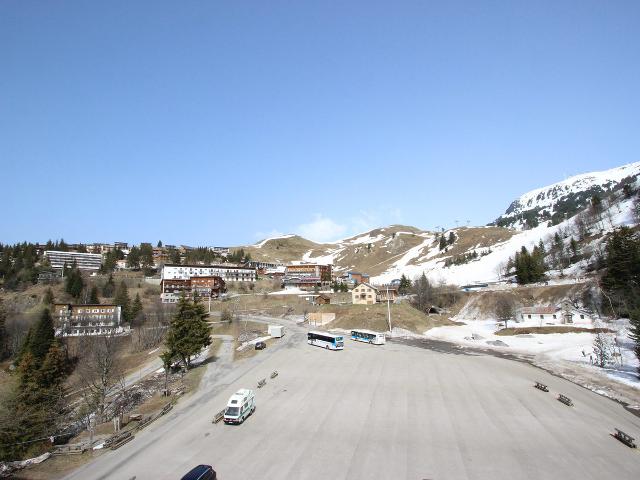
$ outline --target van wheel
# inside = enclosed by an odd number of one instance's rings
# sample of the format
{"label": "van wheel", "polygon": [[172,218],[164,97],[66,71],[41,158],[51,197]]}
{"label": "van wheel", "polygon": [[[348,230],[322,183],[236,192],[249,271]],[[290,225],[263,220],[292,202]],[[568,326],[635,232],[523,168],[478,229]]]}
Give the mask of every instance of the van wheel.
{"label": "van wheel", "polygon": [[328,349],[329,347],[325,345],[325,349]]}

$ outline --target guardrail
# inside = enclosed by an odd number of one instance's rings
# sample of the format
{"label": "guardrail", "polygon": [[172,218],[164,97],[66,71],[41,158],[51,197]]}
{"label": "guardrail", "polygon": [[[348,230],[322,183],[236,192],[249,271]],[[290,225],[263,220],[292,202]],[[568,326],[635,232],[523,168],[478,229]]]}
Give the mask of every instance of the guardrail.
{"label": "guardrail", "polygon": [[558,400],[568,406],[574,406],[572,400],[568,397],[562,394],[559,394],[558,396]]}
{"label": "guardrail", "polygon": [[536,381],[534,387],[540,390],[545,392],[549,392],[549,389],[547,385],[543,384],[540,382]]}
{"label": "guardrail", "polygon": [[278,376],[278,372],[276,371],[275,371],[271,373],[270,378],[273,379]]}
{"label": "guardrail", "polygon": [[110,448],[111,450],[115,450],[121,446],[127,443],[135,438],[133,434],[129,431],[121,434],[115,435],[106,440],[104,444],[104,448]]}
{"label": "guardrail", "polygon": [[173,404],[171,403],[167,403],[162,409],[160,413],[160,415],[164,415],[170,411],[173,407]]}
{"label": "guardrail", "polygon": [[225,409],[223,409],[215,414],[212,420],[212,424],[216,424],[221,421],[224,417]]}
{"label": "guardrail", "polygon": [[635,439],[629,435],[622,431],[616,428],[616,430],[615,428],[616,433],[612,435],[621,442],[630,447],[631,448],[636,448],[636,444],[634,442]]}
{"label": "guardrail", "polygon": [[261,388],[266,385],[266,379],[262,379],[258,381],[257,387],[260,388]]}

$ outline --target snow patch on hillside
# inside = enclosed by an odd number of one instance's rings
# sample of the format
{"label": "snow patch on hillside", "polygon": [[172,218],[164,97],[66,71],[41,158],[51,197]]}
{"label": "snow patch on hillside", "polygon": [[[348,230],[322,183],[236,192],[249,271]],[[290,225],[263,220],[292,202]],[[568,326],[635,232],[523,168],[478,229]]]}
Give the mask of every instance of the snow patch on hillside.
{"label": "snow patch on hillside", "polygon": [[[373,284],[385,284],[399,278],[403,274],[413,280],[424,273],[432,282],[459,285],[500,281],[502,271],[511,257],[524,246],[530,251],[541,241],[547,243],[557,232],[572,231],[575,227],[575,216],[554,226],[540,225],[535,228],[519,232],[507,240],[491,246],[491,253],[461,265],[444,266],[446,257],[431,258],[441,253],[437,247],[431,248],[424,257],[419,254],[435,238],[430,235],[419,245],[411,249],[382,274],[371,279]],[[635,225],[632,212],[633,200],[627,199],[605,208],[595,229],[599,229],[603,234],[608,233],[621,226]],[[581,262],[564,271],[564,275],[581,275],[586,265]],[[604,238],[600,236],[584,248],[593,250]],[[552,275],[560,272],[548,272]]]}
{"label": "snow patch on hillside", "polygon": [[296,236],[293,234],[287,234],[283,235],[267,238],[255,244],[254,245],[255,248],[261,248],[268,242],[272,240],[283,239],[285,239],[290,238]]}

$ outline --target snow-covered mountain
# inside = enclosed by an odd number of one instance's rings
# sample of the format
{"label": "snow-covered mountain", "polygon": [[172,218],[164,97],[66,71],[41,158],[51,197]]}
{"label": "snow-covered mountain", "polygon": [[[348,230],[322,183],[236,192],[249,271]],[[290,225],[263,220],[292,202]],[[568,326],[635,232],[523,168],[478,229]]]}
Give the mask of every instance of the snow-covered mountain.
{"label": "snow-covered mountain", "polygon": [[632,184],[636,183],[640,174],[640,162],[634,163],[604,171],[580,174],[546,187],[536,189],[524,194],[510,205],[504,214],[499,217],[494,223],[495,225],[520,229],[534,227],[545,221],[556,224],[572,216],[586,206],[594,194],[603,195],[618,189],[622,189],[625,184]]}
{"label": "snow-covered mountain", "polygon": [[[595,252],[608,232],[622,225],[635,225],[635,218],[632,214],[640,172],[640,162],[601,172],[579,175],[546,187],[534,190],[522,196],[492,225],[480,227],[465,227],[439,232],[426,231],[411,226],[395,225],[379,228],[333,243],[319,244],[295,235],[285,235],[264,240],[254,245],[243,247],[255,260],[282,263],[297,261],[332,263],[336,272],[357,271],[370,274],[374,283],[385,283],[404,275],[414,278],[424,273],[433,281],[461,285],[478,282],[490,282],[504,278],[506,265],[511,257],[524,246],[530,250],[541,241],[549,246],[558,233],[566,249],[573,238],[578,242],[581,254],[569,267],[563,267],[563,274],[580,275],[587,270]],[[592,198],[596,193],[602,198],[602,205],[597,215],[576,215],[587,210]],[[551,270],[550,276],[558,276],[561,272]],[[553,267],[551,257],[548,262]]]}

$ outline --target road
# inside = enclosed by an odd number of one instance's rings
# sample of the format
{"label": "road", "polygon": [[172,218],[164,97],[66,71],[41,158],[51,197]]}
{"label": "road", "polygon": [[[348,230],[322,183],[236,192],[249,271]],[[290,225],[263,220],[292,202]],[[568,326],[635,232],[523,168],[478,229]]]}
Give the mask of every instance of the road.
{"label": "road", "polygon": [[[634,479],[640,477],[640,454],[609,436],[615,426],[638,438],[640,434],[640,419],[610,400],[522,362],[421,342],[391,342],[379,347],[347,341],[345,351],[328,351],[306,345],[304,328],[287,324],[288,335],[256,356],[240,362],[210,363],[198,392],[180,402],[173,411],[136,435],[136,439],[115,452],[108,451],[66,479],[177,479],[200,462],[213,465],[221,480],[262,478],[277,479],[526,479]],[[212,414],[224,407],[229,396],[240,387],[254,388],[258,379],[267,378],[267,386],[256,391],[257,412],[241,426],[212,425]],[[576,405],[569,408],[556,400],[558,392],[571,397]],[[531,388],[536,379],[550,386],[550,394]],[[273,381],[268,376],[275,369],[280,373]]]}

